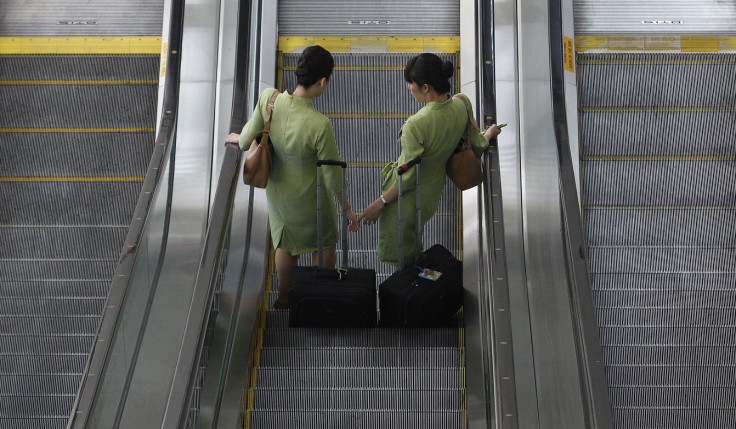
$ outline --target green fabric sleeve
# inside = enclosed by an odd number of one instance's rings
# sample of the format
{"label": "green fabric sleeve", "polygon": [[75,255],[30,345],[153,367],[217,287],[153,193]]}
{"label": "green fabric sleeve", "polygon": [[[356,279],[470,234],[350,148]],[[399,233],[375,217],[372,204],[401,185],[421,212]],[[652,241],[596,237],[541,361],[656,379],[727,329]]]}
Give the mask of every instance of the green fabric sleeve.
{"label": "green fabric sleeve", "polygon": [[[333,128],[329,120],[325,120],[321,130],[315,143],[317,154],[317,160],[341,160],[337,146]],[[333,166],[324,166],[321,170],[325,188],[333,194],[342,191],[342,168]]]}
{"label": "green fabric sleeve", "polygon": [[[407,121],[402,128],[400,139],[402,150],[397,162],[399,166],[424,155],[424,142],[418,129],[412,121]],[[416,185],[416,169],[412,167],[403,175],[402,189],[405,192],[415,189]],[[398,183],[394,183],[394,187],[398,190]]]}
{"label": "green fabric sleeve", "polygon": [[472,149],[477,157],[480,157],[489,145],[489,143],[481,132],[476,132],[472,131],[471,134],[472,138],[470,144]]}
{"label": "green fabric sleeve", "polygon": [[256,107],[251,117],[244,126],[240,134],[239,147],[240,145],[241,150],[246,151],[249,149],[253,139],[262,134],[265,126],[264,117],[268,101],[276,89],[268,89],[263,91],[259,99]]}

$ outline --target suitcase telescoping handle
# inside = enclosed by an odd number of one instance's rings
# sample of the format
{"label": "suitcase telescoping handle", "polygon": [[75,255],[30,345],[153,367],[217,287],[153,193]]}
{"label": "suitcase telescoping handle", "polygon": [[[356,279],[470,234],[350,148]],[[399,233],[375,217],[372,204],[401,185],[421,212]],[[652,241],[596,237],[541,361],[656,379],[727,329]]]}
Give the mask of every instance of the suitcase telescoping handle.
{"label": "suitcase telescoping handle", "polygon": [[398,237],[399,241],[398,248],[398,267],[400,270],[404,268],[404,238],[403,215],[403,188],[402,184],[403,180],[403,174],[408,171],[411,167],[416,165],[416,182],[415,191],[416,205],[415,212],[416,218],[415,257],[419,256],[422,246],[422,236],[420,186],[420,168],[421,158],[419,157],[399,166],[396,170],[399,176],[398,181],[399,186],[398,193]]}
{"label": "suitcase telescoping handle", "polygon": [[323,248],[323,231],[322,214],[321,175],[319,170],[323,165],[332,166],[338,166],[342,168],[342,187],[343,191],[342,212],[342,231],[341,244],[343,259],[342,268],[347,268],[348,264],[347,229],[347,204],[345,204],[346,198],[346,173],[347,163],[343,161],[333,160],[317,160],[316,164],[318,169],[317,180],[317,193],[318,243],[318,259],[319,267],[323,267],[324,263]]}

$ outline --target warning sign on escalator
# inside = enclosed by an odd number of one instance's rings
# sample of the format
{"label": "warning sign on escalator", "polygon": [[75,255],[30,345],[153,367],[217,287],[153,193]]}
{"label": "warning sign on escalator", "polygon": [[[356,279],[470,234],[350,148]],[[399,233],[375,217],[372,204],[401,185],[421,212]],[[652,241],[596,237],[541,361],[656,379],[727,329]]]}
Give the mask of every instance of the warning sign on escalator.
{"label": "warning sign on escalator", "polygon": [[564,58],[565,70],[574,73],[575,71],[574,47],[574,43],[572,38],[564,36],[563,38],[564,44]]}

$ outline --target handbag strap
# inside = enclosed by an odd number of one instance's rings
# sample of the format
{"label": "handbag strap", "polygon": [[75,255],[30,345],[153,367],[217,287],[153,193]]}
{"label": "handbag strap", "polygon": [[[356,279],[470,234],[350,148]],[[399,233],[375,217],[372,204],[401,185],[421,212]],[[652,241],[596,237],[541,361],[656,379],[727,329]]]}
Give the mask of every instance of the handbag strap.
{"label": "handbag strap", "polygon": [[280,92],[276,89],[268,101],[266,112],[266,115],[264,119],[265,123],[263,133],[259,144],[268,145],[269,132],[270,132],[271,119],[275,101]]}
{"label": "handbag strap", "polygon": [[472,107],[470,101],[467,96],[461,93],[453,95],[455,97],[462,100],[466,107],[466,111],[468,119],[466,130],[467,137],[466,141],[466,145],[469,145],[472,138],[472,131],[473,129],[479,133],[480,129],[475,119],[472,114]]}

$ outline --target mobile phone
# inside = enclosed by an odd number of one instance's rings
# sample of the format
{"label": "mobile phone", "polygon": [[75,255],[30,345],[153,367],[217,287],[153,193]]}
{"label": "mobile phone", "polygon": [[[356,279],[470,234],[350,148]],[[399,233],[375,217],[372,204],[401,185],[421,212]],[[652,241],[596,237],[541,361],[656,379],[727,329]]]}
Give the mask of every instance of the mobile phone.
{"label": "mobile phone", "polygon": [[500,129],[508,125],[506,124],[508,123],[505,123],[497,125],[498,128]]}

